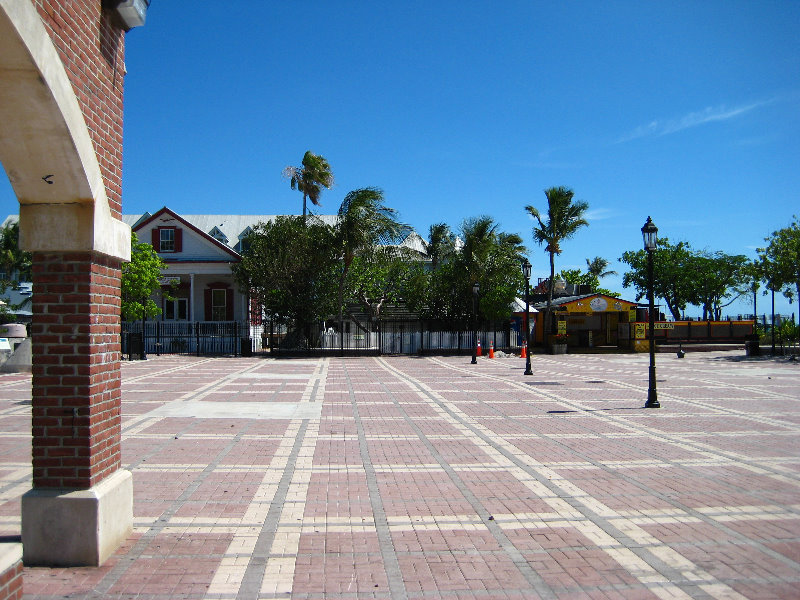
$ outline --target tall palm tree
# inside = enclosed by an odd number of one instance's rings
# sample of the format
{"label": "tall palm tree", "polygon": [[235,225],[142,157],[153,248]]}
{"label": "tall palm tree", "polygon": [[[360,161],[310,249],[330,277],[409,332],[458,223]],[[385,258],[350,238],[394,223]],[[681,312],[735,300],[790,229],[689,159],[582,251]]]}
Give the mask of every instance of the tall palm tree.
{"label": "tall palm tree", "polygon": [[409,227],[399,222],[397,212],[384,204],[383,190],[371,187],[354,190],[348,193],[343,200],[338,212],[337,234],[339,239],[342,261],[342,269],[339,281],[339,323],[341,336],[343,321],[343,295],[345,282],[350,268],[356,256],[380,243],[388,245],[399,243],[401,237],[410,231]]}
{"label": "tall palm tree", "polygon": [[498,225],[491,217],[481,216],[465,220],[461,227],[461,233],[463,237],[462,254],[470,271],[478,271],[485,262],[492,249],[498,242]]}
{"label": "tall palm tree", "polygon": [[322,188],[330,189],[333,184],[334,178],[328,161],[320,155],[315,154],[309,150],[304,154],[301,167],[288,166],[283,169],[283,176],[290,179],[291,188],[303,192],[303,216],[305,219],[307,212],[307,198],[315,205],[319,205]]}
{"label": "tall palm tree", "polygon": [[589,225],[584,216],[588,206],[587,202],[573,200],[574,192],[569,188],[561,186],[544,190],[548,205],[545,221],[539,210],[530,204],[524,208],[539,224],[533,228],[533,239],[540,245],[545,244],[545,251],[549,254],[550,270],[550,275],[545,316],[545,331],[551,331],[551,310],[553,294],[555,271],[555,255],[560,254],[562,241],[571,238],[580,228]]}
{"label": "tall palm tree", "polygon": [[448,225],[444,223],[438,223],[430,226],[429,231],[429,238],[427,244],[427,251],[431,261],[431,268],[435,270],[441,262],[446,260],[452,256],[455,250],[455,237]]}
{"label": "tall palm tree", "polygon": [[606,270],[609,264],[608,260],[598,256],[595,256],[592,260],[586,259],[587,267],[587,272],[592,276],[597,278],[598,280],[603,277],[618,274],[615,270]]}

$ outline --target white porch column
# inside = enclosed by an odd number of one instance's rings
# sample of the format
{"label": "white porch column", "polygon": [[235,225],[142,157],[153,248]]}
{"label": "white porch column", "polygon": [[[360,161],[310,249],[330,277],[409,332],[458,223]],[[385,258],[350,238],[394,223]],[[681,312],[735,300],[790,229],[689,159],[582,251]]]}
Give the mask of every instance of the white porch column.
{"label": "white porch column", "polygon": [[196,319],[194,318],[195,312],[195,276],[193,272],[190,276],[190,291],[189,314],[189,321],[192,322]]}

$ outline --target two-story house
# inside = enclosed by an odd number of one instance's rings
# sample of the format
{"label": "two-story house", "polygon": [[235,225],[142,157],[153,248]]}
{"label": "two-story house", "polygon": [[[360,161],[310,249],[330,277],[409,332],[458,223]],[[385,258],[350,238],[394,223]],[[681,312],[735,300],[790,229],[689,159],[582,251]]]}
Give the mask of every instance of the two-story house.
{"label": "two-story house", "polygon": [[[142,242],[150,243],[168,267],[163,274],[164,293],[157,299],[163,311],[160,319],[166,321],[245,321],[249,319],[248,298],[238,290],[230,267],[240,260],[243,241],[257,224],[274,220],[277,215],[180,215],[166,206],[152,214],[124,215],[123,219]],[[317,218],[331,224],[335,223],[337,216],[323,215]]]}

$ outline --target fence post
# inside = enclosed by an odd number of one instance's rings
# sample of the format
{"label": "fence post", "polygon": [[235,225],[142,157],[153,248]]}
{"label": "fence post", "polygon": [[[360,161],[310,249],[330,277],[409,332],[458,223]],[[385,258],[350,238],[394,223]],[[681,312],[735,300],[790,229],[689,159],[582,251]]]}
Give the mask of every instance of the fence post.
{"label": "fence post", "polygon": [[161,340],[160,321],[156,321],[156,352],[157,356],[161,356]]}
{"label": "fence post", "polygon": [[196,356],[199,357],[200,355],[200,324],[199,322],[195,322],[195,326],[196,348]]}

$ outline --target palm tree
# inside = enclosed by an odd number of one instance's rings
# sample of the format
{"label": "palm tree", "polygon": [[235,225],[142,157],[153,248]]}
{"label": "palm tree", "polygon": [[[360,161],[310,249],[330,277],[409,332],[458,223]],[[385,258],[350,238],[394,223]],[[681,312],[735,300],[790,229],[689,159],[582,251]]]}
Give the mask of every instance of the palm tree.
{"label": "palm tree", "polygon": [[607,260],[601,257],[597,256],[590,261],[589,259],[585,259],[587,264],[587,272],[592,276],[597,278],[598,280],[602,277],[619,274],[613,270],[606,270],[609,264]]}
{"label": "palm tree", "polygon": [[309,150],[304,155],[301,167],[288,166],[283,169],[283,176],[290,179],[291,189],[297,189],[303,193],[303,216],[305,219],[307,212],[307,198],[315,205],[319,205],[322,188],[330,189],[333,184],[334,178],[328,161],[320,155],[315,154]]}
{"label": "palm tree", "polygon": [[438,223],[430,226],[429,231],[429,238],[427,244],[427,251],[431,261],[431,267],[434,271],[441,262],[450,259],[455,251],[455,237],[448,225],[444,223]]}
{"label": "palm tree", "polygon": [[339,316],[340,336],[343,331],[343,297],[344,287],[348,272],[356,256],[380,243],[385,244],[395,244],[409,231],[408,227],[397,220],[397,212],[384,204],[383,190],[371,187],[354,190],[348,193],[343,200],[338,212],[337,232],[342,258],[342,269],[339,281]]}
{"label": "palm tree", "polygon": [[461,227],[463,242],[462,254],[471,273],[479,271],[481,266],[485,263],[488,256],[492,249],[498,242],[498,225],[491,217],[481,216],[465,220]]}
{"label": "palm tree", "polygon": [[502,232],[497,237],[498,244],[503,247],[508,249],[520,262],[524,261],[529,250],[523,245],[523,239],[519,234],[513,233],[508,233]]}
{"label": "palm tree", "polygon": [[589,204],[584,201],[573,201],[574,193],[571,189],[561,186],[544,190],[548,204],[546,221],[543,221],[541,212],[532,205],[526,205],[525,210],[539,222],[533,229],[533,240],[541,245],[545,243],[545,251],[549,254],[550,266],[550,277],[548,285],[548,295],[545,316],[545,332],[550,331],[551,322],[551,309],[553,294],[555,271],[555,265],[554,256],[562,252],[561,245],[562,241],[571,238],[581,227],[589,225],[584,216]]}

